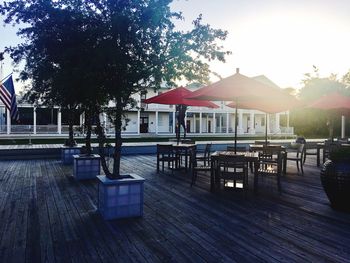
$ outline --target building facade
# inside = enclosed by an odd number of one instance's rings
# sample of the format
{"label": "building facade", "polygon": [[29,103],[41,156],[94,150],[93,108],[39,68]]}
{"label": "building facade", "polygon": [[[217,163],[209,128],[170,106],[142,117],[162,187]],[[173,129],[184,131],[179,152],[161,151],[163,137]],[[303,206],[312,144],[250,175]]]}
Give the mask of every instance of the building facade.
{"label": "building facade", "polygon": [[[22,135],[45,136],[66,136],[68,132],[67,112],[56,107],[50,108],[23,103],[18,105],[20,120],[19,124],[10,120],[9,112],[5,109],[4,105],[0,104],[0,136]],[[175,135],[176,116],[175,106],[171,105],[151,104],[146,105],[142,103],[143,99],[152,97],[165,90],[156,93],[150,90],[147,94],[141,95],[135,95],[134,99],[138,102],[138,108],[127,110],[125,123],[127,123],[123,132],[123,136],[171,136]],[[235,110],[226,106],[226,102],[214,102],[220,107],[216,109],[212,109],[201,107],[188,107],[185,120],[187,132],[189,136],[211,136],[230,135],[234,134],[235,118]],[[238,123],[237,134],[251,136],[260,136],[265,134],[265,127],[267,124],[267,130],[269,135],[294,135],[293,127],[289,127],[289,112],[285,112],[265,115],[265,113],[255,110],[238,109]],[[108,135],[114,135],[114,128],[112,123],[108,119],[107,114],[101,114],[100,118]],[[76,135],[83,135],[84,114],[75,117],[75,123],[74,130]]]}

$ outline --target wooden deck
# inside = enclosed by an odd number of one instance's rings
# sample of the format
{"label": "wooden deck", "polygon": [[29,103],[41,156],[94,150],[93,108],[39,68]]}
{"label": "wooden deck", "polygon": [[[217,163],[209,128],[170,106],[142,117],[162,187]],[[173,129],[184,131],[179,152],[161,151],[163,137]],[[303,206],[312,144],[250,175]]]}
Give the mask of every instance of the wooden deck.
{"label": "wooden deck", "polygon": [[287,175],[282,180],[283,193],[279,195],[273,182],[266,181],[260,186],[261,192],[255,196],[251,190],[247,197],[242,192],[223,190],[218,193],[209,193],[209,178],[199,177],[197,185],[191,188],[189,175],[181,174],[155,174],[155,166],[156,160],[154,155],[123,156],[122,167],[123,172],[134,172],[146,178],[145,190],[144,217],[126,220],[104,221],[96,211],[97,197],[97,180],[76,182],[71,175],[73,167],[61,165],[59,160],[0,161],[0,262],[194,262],[287,262],[350,262],[350,215],[332,210],[322,189],[314,159],[305,165],[305,176],[297,176],[295,166],[289,166]]}

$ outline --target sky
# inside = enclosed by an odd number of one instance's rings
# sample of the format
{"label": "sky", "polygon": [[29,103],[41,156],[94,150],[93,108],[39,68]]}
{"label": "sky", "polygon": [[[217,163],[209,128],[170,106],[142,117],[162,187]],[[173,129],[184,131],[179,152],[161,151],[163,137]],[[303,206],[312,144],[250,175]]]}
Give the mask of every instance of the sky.
{"label": "sky", "polygon": [[[225,63],[215,62],[211,64],[211,69],[223,77],[227,77],[235,73],[237,67],[242,74],[249,76],[265,75],[282,88],[291,87],[298,88],[302,86],[301,82],[305,73],[312,72],[313,65],[319,68],[320,75],[327,77],[333,72],[340,77],[350,70],[350,17],[348,13],[350,9],[350,1],[340,0],[302,0],[216,0],[174,0],[171,6],[174,11],[182,11],[185,18],[183,22],[176,24],[182,29],[189,29],[192,21],[200,14],[202,14],[204,23],[208,23],[214,28],[220,28],[228,31],[228,39],[222,43],[226,49],[232,52]],[[0,51],[6,46],[14,45],[22,41],[15,35],[16,29],[9,26],[3,27],[0,21]],[[4,62],[3,75],[5,76],[14,69],[8,56]],[[212,81],[218,80],[213,76]]]}

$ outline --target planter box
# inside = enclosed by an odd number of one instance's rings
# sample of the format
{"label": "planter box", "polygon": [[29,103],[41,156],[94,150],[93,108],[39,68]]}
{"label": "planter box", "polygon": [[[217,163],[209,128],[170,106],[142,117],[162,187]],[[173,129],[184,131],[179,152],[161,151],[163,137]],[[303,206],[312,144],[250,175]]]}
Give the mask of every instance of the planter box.
{"label": "planter box", "polygon": [[74,161],[73,171],[73,175],[76,180],[81,180],[97,178],[95,177],[100,174],[100,156],[97,154],[93,154],[91,155],[73,155]]}
{"label": "planter box", "polygon": [[130,174],[125,178],[113,180],[108,179],[105,175],[96,176],[99,180],[98,193],[98,209],[104,219],[108,220],[122,218],[137,217],[141,217],[143,214],[143,203],[144,183],[145,179],[135,174]]}
{"label": "planter box", "polygon": [[62,146],[61,149],[61,160],[63,164],[73,164],[74,159],[73,156],[74,155],[80,154],[80,151],[81,147],[72,147]]}

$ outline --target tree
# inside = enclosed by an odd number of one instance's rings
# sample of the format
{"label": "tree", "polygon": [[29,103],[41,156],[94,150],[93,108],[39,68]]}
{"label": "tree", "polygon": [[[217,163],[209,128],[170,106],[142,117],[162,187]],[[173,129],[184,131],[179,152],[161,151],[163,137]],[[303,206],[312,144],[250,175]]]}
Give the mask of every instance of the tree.
{"label": "tree", "polygon": [[[295,132],[300,135],[307,136],[327,136],[333,133],[333,129],[340,130],[340,115],[333,112],[320,111],[313,109],[306,109],[299,109],[292,111],[290,122],[295,128]],[[346,79],[346,74],[341,82],[338,80],[336,75],[332,74],[328,77],[319,77],[319,69],[315,66],[313,66],[313,73],[306,73],[303,82],[304,85],[299,93],[299,97],[307,104],[315,100],[324,95],[335,91],[346,92],[346,86],[344,83],[344,79]]]}
{"label": "tree", "polygon": [[[92,38],[94,28],[88,25],[93,23],[81,7],[74,2],[66,1],[59,3],[47,1],[31,1],[31,5],[25,6],[20,5],[25,1],[15,1],[6,3],[1,8],[2,13],[9,12],[5,22],[9,23],[17,16],[17,21],[29,26],[19,30],[18,34],[27,41],[15,47],[7,48],[15,63],[26,61],[25,68],[21,71],[20,78],[24,81],[31,79],[31,85],[27,88],[26,99],[32,102],[39,102],[51,106],[59,106],[63,109],[69,109],[69,136],[68,145],[72,146],[74,141],[73,136],[73,118],[74,112],[85,113],[87,136],[86,143],[87,153],[91,153],[91,144],[90,146],[92,110],[96,110],[98,104],[103,103],[106,97],[101,94],[97,96],[95,87],[97,78],[93,75],[94,69],[93,53],[96,39]],[[15,13],[10,11],[16,9]]]}
{"label": "tree", "polygon": [[[207,82],[210,71],[208,63],[213,60],[225,61],[225,56],[230,53],[217,43],[221,40],[225,40],[227,35],[226,31],[212,29],[209,25],[203,24],[201,14],[193,23],[193,29],[189,31],[180,31],[175,28],[174,21],[183,18],[181,13],[171,11],[169,6],[172,0],[93,0],[79,1],[75,0],[47,1],[34,0],[28,1],[20,0],[8,1],[1,7],[2,13],[7,15],[6,23],[13,21],[28,23],[35,29],[38,23],[36,12],[42,12],[43,18],[47,15],[40,5],[44,3],[60,10],[76,10],[86,16],[88,23],[83,26],[88,34],[86,38],[92,41],[88,45],[92,52],[90,56],[94,62],[94,67],[88,69],[88,75],[94,76],[94,86],[91,90],[96,94],[105,94],[108,99],[113,101],[115,105],[109,116],[115,127],[115,145],[113,170],[109,171],[107,166],[103,165],[105,173],[109,178],[118,178],[120,174],[120,162],[122,141],[121,137],[123,112],[134,103],[131,95],[144,91],[148,88],[158,89],[163,84],[174,84],[177,80],[184,79],[191,81]],[[104,138],[103,129],[98,121],[98,132],[101,143]],[[32,45],[37,43],[28,34],[26,37]],[[100,107],[104,104],[99,102],[96,106]]]}

